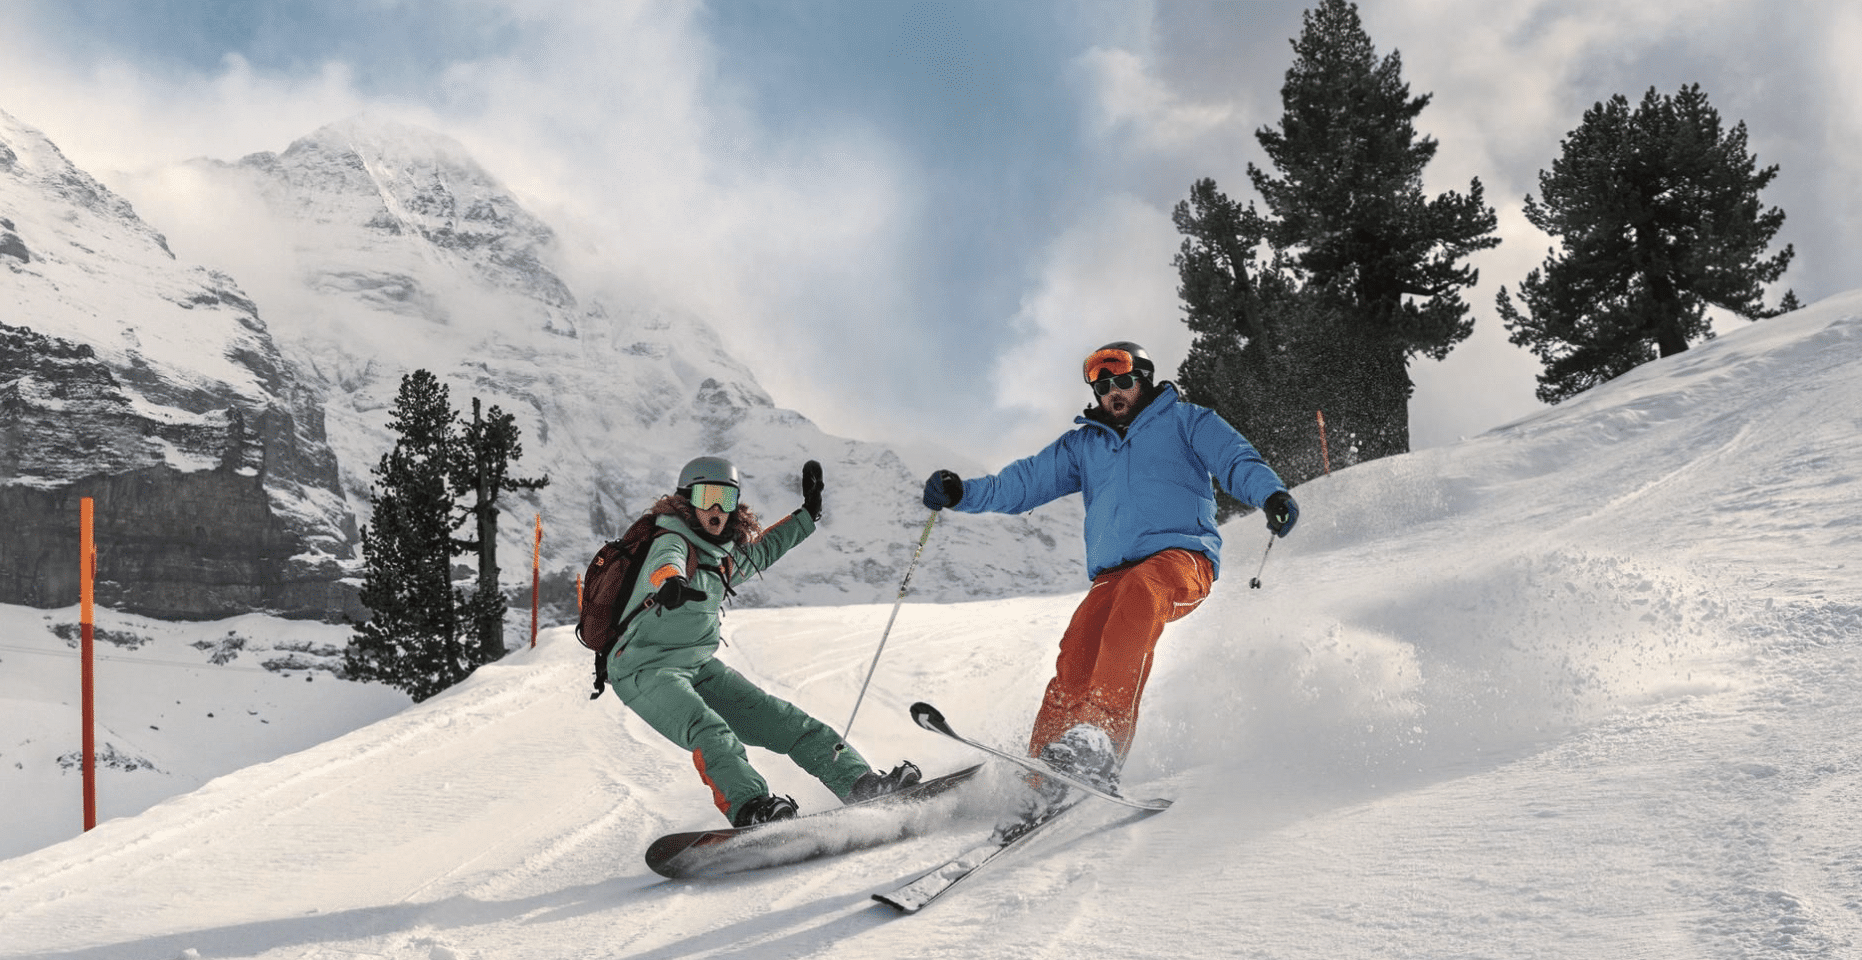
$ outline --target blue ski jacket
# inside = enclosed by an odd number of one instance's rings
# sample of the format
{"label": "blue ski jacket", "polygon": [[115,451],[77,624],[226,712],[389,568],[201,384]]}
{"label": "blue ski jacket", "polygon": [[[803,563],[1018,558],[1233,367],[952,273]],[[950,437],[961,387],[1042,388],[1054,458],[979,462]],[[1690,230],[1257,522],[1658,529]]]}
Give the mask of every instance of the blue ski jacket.
{"label": "blue ski jacket", "polygon": [[1124,431],[1083,414],[1074,421],[1081,426],[1066,433],[1036,455],[1013,462],[995,475],[963,480],[962,499],[951,508],[966,513],[1023,513],[1068,494],[1082,492],[1086,512],[1084,526],[1088,579],[1095,579],[1101,572],[1176,547],[1204,553],[1219,577],[1221,537],[1217,527],[1213,480],[1234,497],[1256,508],[1285,485],[1248,440],[1214,411],[1182,400],[1174,384],[1167,381]]}

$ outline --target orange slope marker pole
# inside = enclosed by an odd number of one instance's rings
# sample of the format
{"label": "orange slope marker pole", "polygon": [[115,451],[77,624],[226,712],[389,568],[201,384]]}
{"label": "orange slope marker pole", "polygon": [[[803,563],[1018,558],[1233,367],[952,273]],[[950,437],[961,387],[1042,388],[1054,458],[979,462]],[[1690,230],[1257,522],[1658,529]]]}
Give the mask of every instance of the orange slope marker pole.
{"label": "orange slope marker pole", "polygon": [[1329,451],[1327,446],[1325,421],[1321,409],[1317,413],[1317,419],[1322,451],[1322,455],[1325,473],[1329,476],[1330,471],[1329,464]]}
{"label": "orange slope marker pole", "polygon": [[540,589],[540,547],[543,534],[540,513],[537,513],[535,524],[535,534],[533,546],[533,595],[532,602],[531,647],[535,649],[539,623]]}
{"label": "orange slope marker pole", "polygon": [[93,530],[93,498],[81,498],[80,513],[80,590],[82,767],[83,829],[88,833],[97,823],[96,794],[94,664],[94,591],[95,557]]}

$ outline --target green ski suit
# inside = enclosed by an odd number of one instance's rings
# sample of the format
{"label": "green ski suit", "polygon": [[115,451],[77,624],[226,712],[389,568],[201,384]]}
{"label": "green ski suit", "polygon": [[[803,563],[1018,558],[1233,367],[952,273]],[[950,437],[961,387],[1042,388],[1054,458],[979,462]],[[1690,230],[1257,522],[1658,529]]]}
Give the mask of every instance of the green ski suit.
{"label": "green ski suit", "polygon": [[840,738],[833,730],[792,704],[766,693],[714,657],[721,641],[720,607],[727,594],[726,576],[732,586],[765,569],[812,533],[816,525],[805,510],[799,510],[768,527],[757,541],[745,547],[711,542],[674,514],[660,515],[655,524],[676,535],[655,536],[642,563],[640,577],[623,610],[634,610],[649,600],[667,578],[679,574],[707,596],[670,609],[654,605],[635,616],[606,662],[609,683],[623,702],[658,732],[693,755],[693,762],[728,820],[746,802],[769,793],[768,784],[747,761],[745,744],[784,754],[842,798],[871,766],[850,746],[836,753]]}

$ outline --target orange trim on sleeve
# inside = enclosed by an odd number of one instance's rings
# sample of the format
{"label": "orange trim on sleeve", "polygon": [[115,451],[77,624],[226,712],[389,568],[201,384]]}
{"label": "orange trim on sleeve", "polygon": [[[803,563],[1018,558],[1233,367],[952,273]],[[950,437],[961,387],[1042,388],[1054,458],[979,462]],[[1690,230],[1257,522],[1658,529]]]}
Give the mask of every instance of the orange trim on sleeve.
{"label": "orange trim on sleeve", "polygon": [[662,585],[667,580],[675,576],[681,576],[685,573],[679,566],[672,564],[667,564],[651,572],[648,578],[651,585],[656,588]]}

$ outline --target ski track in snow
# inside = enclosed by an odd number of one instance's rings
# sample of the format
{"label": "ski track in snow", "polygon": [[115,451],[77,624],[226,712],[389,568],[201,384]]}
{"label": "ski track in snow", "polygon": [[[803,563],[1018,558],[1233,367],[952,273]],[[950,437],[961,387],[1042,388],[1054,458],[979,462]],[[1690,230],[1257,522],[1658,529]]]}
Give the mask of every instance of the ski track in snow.
{"label": "ski track in snow", "polygon": [[[1862,746],[1862,597],[1853,570],[1861,535],[1861,296],[1852,295],[1737,331],[1527,420],[1460,444],[1360,466],[1301,487],[1302,527],[1272,551],[1260,591],[1247,589],[1266,539],[1253,517],[1228,525],[1225,575],[1205,607],[1165,633],[1126,778],[1128,793],[1176,797],[1170,811],[1139,819],[1108,805],[1087,807],[912,918],[871,902],[983,837],[1015,775],[995,767],[939,827],[921,837],[822,861],[713,880],[666,882],[646,871],[640,853],[660,833],[720,823],[688,760],[610,697],[587,702],[587,655],[561,627],[441,696],[309,749],[236,771],[92,832],[0,863],[0,957],[71,958],[704,958],[713,957],[1152,958],[1841,958],[1862,955]],[[1024,737],[1077,595],[904,606],[849,738],[878,767],[911,757],[932,776],[976,761],[967,749],[914,728],[905,707],[920,698],[941,706],[961,730],[1012,748]],[[892,610],[890,604],[731,611],[724,659],[835,725],[853,705]],[[752,751],[772,786],[814,811],[834,800],[784,759]]]}

